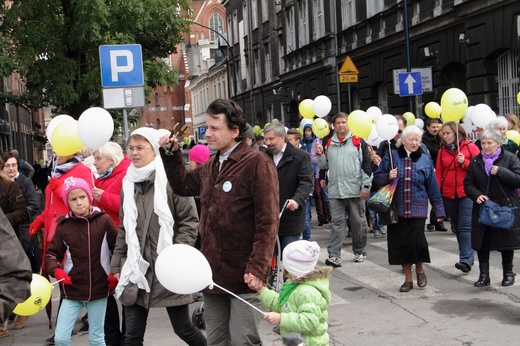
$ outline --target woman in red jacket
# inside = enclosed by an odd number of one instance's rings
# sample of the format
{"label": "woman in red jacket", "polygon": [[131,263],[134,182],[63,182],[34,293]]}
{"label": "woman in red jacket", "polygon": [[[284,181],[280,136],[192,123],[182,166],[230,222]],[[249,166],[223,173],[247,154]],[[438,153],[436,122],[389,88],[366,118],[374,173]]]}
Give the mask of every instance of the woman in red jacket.
{"label": "woman in red jacket", "polygon": [[120,145],[114,142],[107,142],[93,153],[95,166],[99,175],[94,184],[95,186],[92,191],[94,200],[94,205],[99,207],[109,215],[118,227],[120,223],[119,216],[122,181],[125,176],[130,163],[129,158],[124,154]]}
{"label": "woman in red jacket", "polygon": [[459,249],[459,262],[455,263],[455,267],[465,273],[470,271],[474,261],[474,254],[471,244],[471,214],[473,201],[466,196],[463,184],[467,169],[472,158],[478,155],[480,151],[474,143],[467,141],[467,136],[463,126],[454,122],[447,122],[442,127],[443,139],[441,148],[438,153],[436,165],[436,176],[441,192],[445,209],[451,220],[457,238]]}

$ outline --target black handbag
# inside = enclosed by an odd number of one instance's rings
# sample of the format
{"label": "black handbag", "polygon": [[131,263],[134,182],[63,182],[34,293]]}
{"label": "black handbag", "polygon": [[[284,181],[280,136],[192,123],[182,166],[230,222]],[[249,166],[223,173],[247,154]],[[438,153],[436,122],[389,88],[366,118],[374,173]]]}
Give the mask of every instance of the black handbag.
{"label": "black handbag", "polygon": [[384,225],[396,224],[399,221],[397,213],[397,209],[395,200],[392,200],[392,201],[389,208],[387,212],[383,213],[379,213],[380,223]]}
{"label": "black handbag", "polygon": [[[518,207],[512,206],[511,202],[500,184],[497,179],[498,184],[502,192],[506,198],[509,204],[508,206],[501,206],[495,202],[488,199],[480,206],[478,222],[484,225],[496,228],[505,229],[510,229],[514,226],[515,218],[515,212]],[[491,176],[490,176],[487,183],[486,196],[489,191],[489,183]]]}

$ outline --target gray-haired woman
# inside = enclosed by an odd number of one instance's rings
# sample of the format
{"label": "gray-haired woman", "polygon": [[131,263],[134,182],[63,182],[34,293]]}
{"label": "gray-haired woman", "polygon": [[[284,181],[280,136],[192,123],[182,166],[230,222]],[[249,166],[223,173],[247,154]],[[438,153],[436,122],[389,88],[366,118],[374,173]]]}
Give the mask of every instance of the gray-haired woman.
{"label": "gray-haired woman", "polygon": [[480,205],[489,199],[502,206],[507,205],[520,206],[520,200],[516,191],[520,186],[520,162],[516,156],[502,148],[503,136],[501,132],[491,129],[484,129],[480,135],[481,153],[472,159],[469,165],[464,182],[465,193],[474,203],[472,214],[472,248],[476,250],[478,255],[480,271],[479,279],[475,282],[474,287],[484,287],[490,285],[489,266],[490,250],[497,250],[501,252],[502,258],[503,275],[502,286],[510,286],[514,284],[516,274],[512,271],[514,251],[520,248],[520,209],[516,209],[514,227],[509,229],[494,228],[478,223]]}
{"label": "gray-haired woman", "polygon": [[426,275],[424,271],[423,262],[430,263],[428,244],[424,232],[426,219],[428,215],[428,199],[435,211],[439,222],[445,217],[445,213],[441,195],[434,172],[434,168],[431,159],[421,149],[422,130],[415,126],[408,126],[403,131],[397,143],[397,149],[386,154],[374,175],[374,182],[379,186],[383,186],[389,183],[394,179],[398,179],[397,187],[394,196],[399,222],[388,226],[387,236],[389,264],[396,264],[401,265],[405,276],[405,281],[400,288],[400,292],[409,292],[413,287],[412,270],[412,264],[416,265],[417,283],[418,287],[425,287],[427,283]]}

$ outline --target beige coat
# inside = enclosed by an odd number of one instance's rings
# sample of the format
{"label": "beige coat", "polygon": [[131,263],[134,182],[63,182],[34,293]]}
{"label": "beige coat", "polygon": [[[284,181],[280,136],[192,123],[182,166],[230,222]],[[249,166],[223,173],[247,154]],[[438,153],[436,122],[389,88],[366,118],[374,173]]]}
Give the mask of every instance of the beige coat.
{"label": "beige coat", "polygon": [[[156,249],[160,228],[157,215],[154,214],[151,218],[144,246],[142,250],[144,259],[151,263],[146,274],[146,278],[150,286],[151,293],[140,289],[136,304],[146,308],[157,307],[176,306],[188,304],[193,301],[192,295],[181,295],[170,292],[161,285],[156,277],[154,265],[158,256]],[[168,185],[168,204],[175,221],[173,243],[193,245],[196,239],[198,226],[198,217],[195,203],[193,197],[181,197],[174,194]],[[150,179],[140,184],[135,184],[134,195],[138,212],[136,232],[141,244],[148,203],[153,203],[155,173],[151,175]],[[112,273],[120,273],[127,256],[127,246],[125,240],[126,233],[123,225],[124,213],[122,205],[124,197],[123,192],[121,192],[120,224],[114,252],[111,263]]]}

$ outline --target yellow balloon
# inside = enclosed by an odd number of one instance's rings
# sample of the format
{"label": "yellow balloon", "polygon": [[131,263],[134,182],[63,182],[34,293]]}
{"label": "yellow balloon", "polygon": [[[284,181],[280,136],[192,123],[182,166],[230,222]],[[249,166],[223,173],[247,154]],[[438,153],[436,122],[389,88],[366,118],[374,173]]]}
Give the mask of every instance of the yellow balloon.
{"label": "yellow balloon", "polygon": [[517,101],[520,106],[520,91],[517,95]]}
{"label": "yellow balloon", "polygon": [[348,127],[351,132],[355,135],[360,138],[367,138],[370,134],[372,130],[372,121],[370,117],[364,111],[360,110],[355,110],[349,114],[347,122]]}
{"label": "yellow balloon", "polygon": [[329,134],[330,130],[327,121],[321,118],[320,118],[313,120],[312,126],[312,130],[315,135],[319,138],[322,138]]}
{"label": "yellow balloon", "polygon": [[304,99],[299,105],[299,111],[301,115],[305,118],[312,119],[315,115],[313,108],[313,103],[315,102],[311,99]]}
{"label": "yellow balloon", "polygon": [[29,316],[35,314],[44,308],[45,308],[51,297],[53,287],[46,278],[38,274],[32,274],[32,279],[30,287],[31,289],[31,296],[27,300],[23,302],[18,304],[13,311],[16,314],[22,316]]}
{"label": "yellow balloon", "polygon": [[506,133],[507,138],[513,141],[518,145],[520,145],[520,134],[518,131],[514,130],[508,130]]}
{"label": "yellow balloon", "polygon": [[297,129],[297,130],[300,134],[302,137],[304,135],[303,130],[303,128],[302,130],[299,126]]}
{"label": "yellow balloon", "polygon": [[265,128],[265,127],[271,124],[272,123],[266,123],[264,126],[264,130]]}
{"label": "yellow balloon", "polygon": [[52,134],[52,145],[53,149],[58,156],[65,156],[72,155],[78,152],[83,146],[83,144],[79,136],[77,129],[77,125],[78,121],[74,119],[67,119],[58,124],[54,130]]}
{"label": "yellow balloon", "polygon": [[414,125],[415,123],[415,115],[411,112],[406,112],[401,116],[406,119],[407,123],[407,127],[409,125]]}
{"label": "yellow balloon", "polygon": [[427,103],[424,110],[425,110],[425,114],[430,118],[434,118],[435,119],[440,117],[442,110],[441,106],[436,102],[431,102]]}
{"label": "yellow balloon", "polygon": [[279,120],[275,118],[273,119],[272,119],[271,123],[274,124],[278,122],[279,122]]}
{"label": "yellow balloon", "polygon": [[463,118],[468,107],[468,101],[465,93],[461,90],[457,88],[450,88],[443,93],[440,104],[442,109],[443,116],[448,114],[448,117],[454,121],[457,121]]}
{"label": "yellow balloon", "polygon": [[261,129],[259,125],[255,125],[253,128],[253,130],[256,136],[257,134],[257,136],[260,135],[262,132],[262,127]]}

